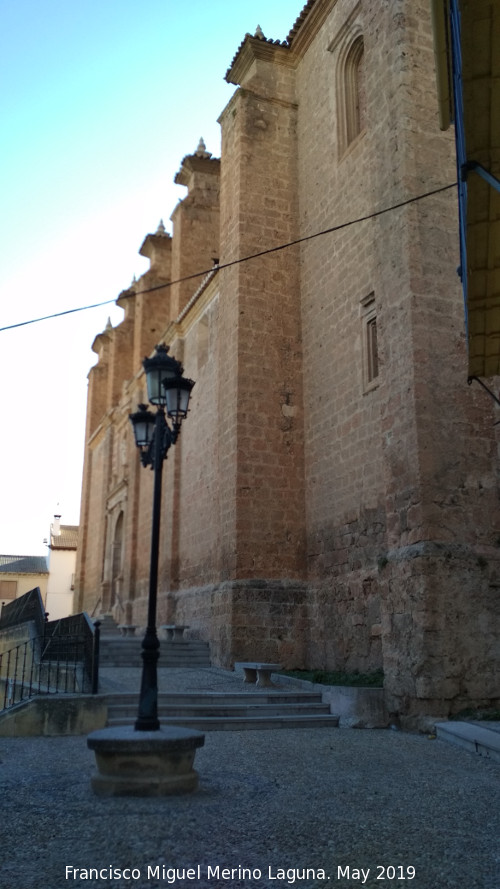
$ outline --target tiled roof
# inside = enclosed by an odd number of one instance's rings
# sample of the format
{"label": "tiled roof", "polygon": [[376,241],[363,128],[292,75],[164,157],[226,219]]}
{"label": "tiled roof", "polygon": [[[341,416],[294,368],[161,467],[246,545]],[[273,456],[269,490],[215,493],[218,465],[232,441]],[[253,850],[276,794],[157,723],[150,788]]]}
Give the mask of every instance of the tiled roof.
{"label": "tiled roof", "polygon": [[296,20],[286,39],[286,44],[291,45],[295,37],[310,12],[315,4],[316,4],[317,0],[308,0]]}
{"label": "tiled roof", "polygon": [[228,80],[232,69],[244,45],[249,38],[260,40],[261,42],[273,45],[279,45],[284,47],[288,47],[287,41],[284,41],[268,39],[262,36],[252,35],[250,33],[246,33],[236,52],[230,65],[225,75],[225,79]]}
{"label": "tiled roof", "polygon": [[282,41],[278,40],[269,39],[258,33],[252,35],[247,32],[239,46],[231,63],[225,75],[226,81],[230,75],[231,70],[237,59],[247,39],[250,38],[258,39],[265,43],[273,45],[277,45],[289,48],[312,8],[316,4],[317,0],[308,0],[297,18],[286,39]]}
{"label": "tiled roof", "polygon": [[79,525],[66,525],[60,524],[60,534],[56,536],[51,532],[51,536],[50,545],[51,549],[77,549],[78,543],[78,539]]}
{"label": "tiled roof", "polygon": [[45,556],[7,555],[0,555],[0,572],[6,573],[25,574],[48,574],[47,562]]}

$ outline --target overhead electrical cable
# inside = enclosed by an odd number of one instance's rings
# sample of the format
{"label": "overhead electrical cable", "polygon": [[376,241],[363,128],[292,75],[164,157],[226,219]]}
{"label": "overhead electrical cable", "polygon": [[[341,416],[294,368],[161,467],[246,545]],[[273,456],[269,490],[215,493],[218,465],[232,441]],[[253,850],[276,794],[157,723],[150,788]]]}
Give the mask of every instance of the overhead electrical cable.
{"label": "overhead electrical cable", "polygon": [[116,303],[116,298],[95,304],[69,309],[56,313],[34,319],[28,320],[10,325],[0,328],[0,332],[32,324],[51,319],[60,317],[65,315],[99,307],[113,303]]}
{"label": "overhead electrical cable", "polygon": [[[424,199],[457,187],[457,181],[406,200],[358,218],[331,227],[277,246],[243,257],[176,279],[131,293],[129,298],[134,297],[162,289],[197,278],[204,277],[212,272],[222,270],[246,262],[298,245],[327,234],[334,233],[349,227],[378,217]],[[117,302],[116,298],[97,303],[70,309],[6,326],[0,328],[0,332],[60,317],[69,314],[100,307]],[[126,290],[119,298],[127,298]]]}

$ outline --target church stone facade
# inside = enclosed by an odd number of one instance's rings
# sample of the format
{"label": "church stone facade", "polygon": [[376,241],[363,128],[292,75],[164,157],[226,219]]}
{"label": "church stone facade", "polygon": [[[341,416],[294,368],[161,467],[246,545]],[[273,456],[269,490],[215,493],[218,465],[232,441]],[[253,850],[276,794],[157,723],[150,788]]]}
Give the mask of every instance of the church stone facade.
{"label": "church stone facade", "polygon": [[220,161],[201,146],[183,159],[175,180],[188,190],[173,212],[171,237],[162,227],[146,238],[139,252],[150,259],[150,270],[117,298],[125,320],[95,337],[96,365],[90,370],[77,585],[78,606],[92,613],[113,611],[119,622],[146,623],[153,474],[141,467],[128,417],[147,396],[141,360],[163,341],[195,382],[188,419],[165,464],[161,538],[158,623],[187,623],[194,634],[210,642],[213,663],[228,667],[238,660],[280,661],[284,666],[368,672],[383,668],[387,708],[406,725],[421,725],[423,717],[448,716],[467,706],[500,704],[498,450],[494,404],[479,386],[467,386],[466,335],[458,266],[457,195],[453,133],[439,131],[430,15],[427,0],[309,0],[284,42],[246,34],[225,76],[236,90],[219,119],[223,135]]}

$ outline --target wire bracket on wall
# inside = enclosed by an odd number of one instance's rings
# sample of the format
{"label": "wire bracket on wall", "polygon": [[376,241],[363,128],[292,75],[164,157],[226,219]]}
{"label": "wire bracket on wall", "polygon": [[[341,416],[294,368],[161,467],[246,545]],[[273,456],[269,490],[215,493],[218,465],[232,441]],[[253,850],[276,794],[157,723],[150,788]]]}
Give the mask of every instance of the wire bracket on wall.
{"label": "wire bracket on wall", "polygon": [[500,181],[477,161],[471,160],[462,165],[460,171],[461,180],[466,182],[469,171],[475,172],[479,175],[494,188],[498,191],[500,191]]}
{"label": "wire bracket on wall", "polygon": [[[492,397],[496,404],[500,406],[500,400],[492,391],[479,377],[475,376],[469,376],[467,380],[468,385],[471,385],[474,380],[478,382],[488,393]],[[500,420],[494,423],[494,425],[498,425],[500,422]]]}

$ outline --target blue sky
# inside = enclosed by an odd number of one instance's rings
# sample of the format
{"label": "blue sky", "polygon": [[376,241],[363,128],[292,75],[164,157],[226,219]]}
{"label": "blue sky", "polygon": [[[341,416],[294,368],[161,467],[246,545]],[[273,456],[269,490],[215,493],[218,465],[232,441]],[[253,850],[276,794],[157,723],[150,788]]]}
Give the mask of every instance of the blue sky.
{"label": "blue sky", "polygon": [[[172,183],[183,156],[194,151],[201,135],[215,157],[220,154],[220,133],[217,118],[235,89],[222,79],[245,33],[260,24],[267,37],[284,40],[304,5],[294,0],[222,0],[182,2],[165,0],[0,0],[0,187],[2,198],[0,220],[0,327],[114,298],[149,266],[137,253],[147,232],[155,231],[161,217],[170,231],[169,216],[186,189]],[[122,311],[111,305],[0,332],[0,403],[3,414],[0,441],[0,552],[6,554],[44,554],[52,514],[60,511],[63,523],[78,524],[83,453],[87,374],[95,359],[90,345],[110,317],[116,326]]]}

